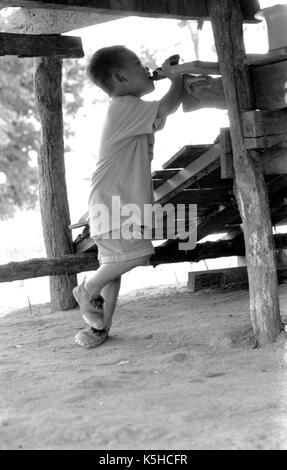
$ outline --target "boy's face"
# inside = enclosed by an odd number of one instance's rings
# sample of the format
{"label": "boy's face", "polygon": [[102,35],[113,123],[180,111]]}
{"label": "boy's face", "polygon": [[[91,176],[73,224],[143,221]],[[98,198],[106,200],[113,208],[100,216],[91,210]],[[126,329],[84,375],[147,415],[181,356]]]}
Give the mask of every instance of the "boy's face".
{"label": "boy's face", "polygon": [[135,96],[140,97],[154,90],[154,83],[151,78],[148,68],[144,67],[141,62],[139,58],[131,51],[127,51],[124,56],[124,60],[123,65],[120,72],[124,78],[123,85],[125,94],[129,94]]}

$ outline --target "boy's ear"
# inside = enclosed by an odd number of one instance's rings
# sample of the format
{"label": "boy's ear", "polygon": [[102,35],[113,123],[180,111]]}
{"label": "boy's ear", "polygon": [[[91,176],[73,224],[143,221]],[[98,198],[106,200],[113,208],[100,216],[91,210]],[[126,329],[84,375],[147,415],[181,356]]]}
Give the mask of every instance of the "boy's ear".
{"label": "boy's ear", "polygon": [[115,80],[119,82],[123,82],[126,81],[126,77],[124,75],[121,71],[117,71],[113,73],[113,76]]}

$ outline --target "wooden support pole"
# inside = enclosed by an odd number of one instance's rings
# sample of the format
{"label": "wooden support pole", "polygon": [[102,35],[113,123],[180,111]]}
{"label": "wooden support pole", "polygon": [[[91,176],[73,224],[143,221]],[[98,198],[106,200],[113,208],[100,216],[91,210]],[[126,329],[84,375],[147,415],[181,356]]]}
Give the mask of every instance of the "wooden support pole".
{"label": "wooden support pole", "polygon": [[280,331],[281,324],[279,307],[278,286],[272,229],[269,203],[260,160],[250,156],[245,147],[241,114],[243,110],[251,110],[253,106],[252,92],[246,67],[244,63],[245,54],[242,27],[242,15],[240,11],[238,0],[208,0],[208,6],[214,34],[215,42],[230,120],[230,129],[233,151],[233,165],[235,173],[235,191],[243,224],[250,291],[250,310],[252,326],[257,343],[261,345],[275,340]]}
{"label": "wooden support pole", "polygon": [[[73,249],[71,234],[69,228],[70,221],[65,174],[63,128],[62,103],[62,60],[58,58],[41,58],[36,60],[35,81],[35,91],[42,128],[42,143],[38,158],[39,174],[39,188],[42,223],[47,256],[50,258],[72,253]],[[77,285],[76,275],[59,275],[50,278],[51,310],[54,311],[70,309],[76,305],[72,293],[72,288]]]}

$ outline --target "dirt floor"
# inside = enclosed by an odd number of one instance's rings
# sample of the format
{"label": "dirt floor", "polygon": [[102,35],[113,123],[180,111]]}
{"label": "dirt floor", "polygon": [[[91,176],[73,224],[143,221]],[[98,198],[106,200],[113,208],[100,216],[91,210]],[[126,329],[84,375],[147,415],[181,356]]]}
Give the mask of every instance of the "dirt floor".
{"label": "dirt floor", "polygon": [[[50,314],[48,304],[14,312],[1,319],[0,356],[1,383],[0,388],[0,449],[96,449],[100,450],[147,449],[173,450],[202,449],[287,449],[287,336],[283,331],[276,342],[264,348],[254,350],[250,335],[247,290],[229,290],[192,293],[186,288],[170,286],[134,292],[121,297],[110,338],[99,348],[92,350],[81,349],[73,340],[75,334],[83,325],[78,309]],[[287,284],[280,287],[281,317],[287,320]]]}

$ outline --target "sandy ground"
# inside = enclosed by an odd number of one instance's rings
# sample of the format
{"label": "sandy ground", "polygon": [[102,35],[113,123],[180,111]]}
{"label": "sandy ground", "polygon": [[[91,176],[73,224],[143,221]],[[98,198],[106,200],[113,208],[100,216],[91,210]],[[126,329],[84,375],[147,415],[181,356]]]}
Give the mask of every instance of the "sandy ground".
{"label": "sandy ground", "polygon": [[[134,292],[121,297],[110,338],[96,350],[84,350],[74,343],[73,338],[78,329],[84,327],[78,309],[50,314],[48,305],[33,306],[32,313],[27,309],[18,310],[1,319],[0,360],[1,379],[0,410],[0,449],[15,449],[96,449],[100,450],[145,449],[177,450],[196,449],[287,449],[287,390],[286,335],[283,331],[276,342],[262,349],[253,349],[250,334],[247,290],[210,291],[191,293],[187,288],[168,286]],[[280,287],[281,316],[287,320],[287,284]]]}

